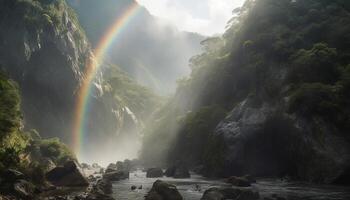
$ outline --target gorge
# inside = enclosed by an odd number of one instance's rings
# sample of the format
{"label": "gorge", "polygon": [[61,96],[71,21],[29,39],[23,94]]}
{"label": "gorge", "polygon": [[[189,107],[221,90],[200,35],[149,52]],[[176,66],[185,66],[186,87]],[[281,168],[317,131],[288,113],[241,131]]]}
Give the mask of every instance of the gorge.
{"label": "gorge", "polygon": [[350,165],[350,106],[349,102],[350,76],[350,3],[346,0],[246,0],[242,7],[234,9],[223,35],[208,36],[179,30],[173,25],[152,14],[135,0],[0,0],[0,199],[72,199],[76,200],[111,199],[229,199],[254,200],[285,199],[290,200],[349,199]]}

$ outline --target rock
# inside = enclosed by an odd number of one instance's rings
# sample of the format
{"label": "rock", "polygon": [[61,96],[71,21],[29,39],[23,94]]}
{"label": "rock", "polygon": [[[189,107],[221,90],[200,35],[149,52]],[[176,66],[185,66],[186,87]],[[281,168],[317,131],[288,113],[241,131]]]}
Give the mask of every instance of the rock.
{"label": "rock", "polygon": [[13,189],[16,195],[17,196],[24,199],[33,199],[34,194],[36,190],[35,186],[27,181],[23,180],[20,180],[14,184]]}
{"label": "rock", "polygon": [[134,185],[132,185],[131,188],[131,190],[136,190],[138,188]]}
{"label": "rock", "polygon": [[168,167],[165,172],[164,175],[167,177],[173,177],[175,173],[176,167],[174,166],[170,166],[172,167]]}
{"label": "rock", "polygon": [[113,163],[112,163],[108,165],[105,171],[105,173],[116,172],[117,170],[117,165]]}
{"label": "rock", "polygon": [[153,184],[152,188],[147,195],[146,194],[145,200],[180,200],[184,199],[182,197],[175,186],[165,182],[158,180]]}
{"label": "rock", "polygon": [[163,177],[163,170],[160,168],[151,168],[147,170],[146,177],[149,178],[154,178]]}
{"label": "rock", "polygon": [[140,190],[144,187],[141,185],[137,188]]}
{"label": "rock", "polygon": [[91,167],[86,163],[81,163],[81,168],[84,169],[91,169]]}
{"label": "rock", "polygon": [[186,166],[182,165],[175,165],[170,167],[165,171],[164,175],[168,177],[181,178],[190,178],[190,174],[188,168]]}
{"label": "rock", "polygon": [[[338,130],[328,121],[314,117],[307,119],[302,116],[291,115],[287,112],[283,112],[283,107],[265,102],[256,103],[256,97],[247,97],[233,109],[225,119],[219,123],[214,132],[214,137],[221,141],[223,145],[227,148],[226,152],[223,156],[225,163],[221,169],[216,169],[226,176],[250,174],[256,176],[274,176],[293,175],[293,178],[301,178],[307,181],[327,183],[333,183],[339,181],[350,164],[350,145],[348,141],[342,137],[342,133]],[[318,130],[322,132],[322,140],[319,139],[319,134],[314,131]],[[210,173],[211,169],[207,169],[205,173]]]}
{"label": "rock", "polygon": [[233,185],[233,186],[242,187],[249,187],[251,186],[250,181],[245,178],[246,177],[239,177],[233,176],[227,179],[228,184],[229,183]]}
{"label": "rock", "polygon": [[249,175],[246,175],[242,178],[244,178],[250,182],[252,185],[252,183],[256,183],[257,182],[255,178],[253,176]]}
{"label": "rock", "polygon": [[1,175],[1,180],[2,178],[1,182],[2,184],[5,183],[14,183],[18,180],[22,179],[26,179],[25,178],[24,174],[16,170],[10,169],[8,169],[4,171]]}
{"label": "rock", "polygon": [[174,178],[190,178],[190,174],[188,168],[184,166],[180,166],[182,167],[178,167],[175,169]]}
{"label": "rock", "polygon": [[103,175],[103,178],[110,181],[118,181],[126,179],[130,178],[129,177],[129,172],[125,171],[110,171],[112,172],[108,172]]}
{"label": "rock", "polygon": [[226,199],[239,200],[258,200],[260,197],[258,192],[251,189],[243,188],[238,188],[235,187],[231,188],[211,188],[205,191],[201,199],[202,200],[222,200]]}
{"label": "rock", "polygon": [[47,158],[42,158],[40,162],[43,167],[45,170],[45,171],[49,171],[55,168],[56,166],[56,165],[51,159]]}
{"label": "rock", "polygon": [[54,185],[57,186],[88,186],[89,184],[78,164],[74,161],[69,161],[64,164],[64,166],[57,167],[47,173],[46,174],[46,179]]}
{"label": "rock", "polygon": [[86,197],[87,198],[83,198],[80,200],[115,200],[109,194],[113,193],[112,192],[112,183],[109,181],[105,179],[102,179],[98,181],[96,185],[93,186],[91,190]]}
{"label": "rock", "polygon": [[92,168],[98,169],[103,167],[99,166],[99,164],[95,163],[94,163],[92,164]]}
{"label": "rock", "polygon": [[112,183],[109,181],[105,179],[102,179],[98,181],[96,185],[96,187],[102,191],[103,191],[103,193],[107,194],[111,194],[112,192]]}

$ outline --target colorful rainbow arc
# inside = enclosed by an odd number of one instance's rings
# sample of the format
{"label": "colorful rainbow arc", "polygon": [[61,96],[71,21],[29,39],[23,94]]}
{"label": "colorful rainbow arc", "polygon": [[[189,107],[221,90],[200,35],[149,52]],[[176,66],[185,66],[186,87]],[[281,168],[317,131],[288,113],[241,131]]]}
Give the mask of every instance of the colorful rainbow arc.
{"label": "colorful rainbow arc", "polygon": [[81,156],[82,141],[83,141],[85,132],[84,128],[86,127],[89,97],[91,96],[91,92],[94,79],[99,69],[103,63],[105,54],[113,43],[115,41],[122,31],[134,17],[138,14],[142,7],[137,4],[138,3],[134,3],[128,7],[121,17],[118,18],[101,39],[94,52],[95,57],[87,64],[85,72],[85,78],[78,92],[73,125],[73,139],[72,146],[78,158]]}

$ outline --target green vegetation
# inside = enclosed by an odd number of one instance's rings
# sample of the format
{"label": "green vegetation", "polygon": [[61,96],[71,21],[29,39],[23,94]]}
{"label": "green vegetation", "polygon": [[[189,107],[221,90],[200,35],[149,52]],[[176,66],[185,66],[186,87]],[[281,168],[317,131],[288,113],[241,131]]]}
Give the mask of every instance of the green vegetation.
{"label": "green vegetation", "polygon": [[74,160],[75,157],[66,146],[57,139],[41,139],[40,135],[34,130],[25,133],[22,129],[22,119],[20,109],[20,96],[18,90],[17,84],[13,81],[7,78],[4,74],[0,73],[0,172],[7,169],[16,169],[24,173],[36,183],[42,184],[45,172],[49,169],[45,160],[50,160],[54,164],[61,165],[68,160]]}
{"label": "green vegetation", "polygon": [[[53,34],[63,34],[69,31],[67,29],[74,29],[74,31],[71,31],[73,37],[79,46],[85,42],[86,38],[85,34],[83,30],[80,26],[78,19],[73,9],[68,6],[65,0],[3,0],[0,4],[0,16],[3,22],[10,23],[3,26],[12,27],[18,27],[22,26],[26,28],[31,37],[35,38],[36,34],[40,33],[44,30],[49,32]],[[69,20],[73,23],[67,24],[68,21]]]}
{"label": "green vegetation", "polygon": [[138,119],[145,120],[149,118],[149,115],[153,113],[157,106],[161,105],[161,98],[157,96],[149,89],[140,85],[130,78],[126,73],[119,69],[119,66],[111,65],[108,70],[105,74],[105,81],[104,86],[106,91],[110,91],[112,94],[117,104],[121,107],[127,107],[135,114]]}
{"label": "green vegetation", "polygon": [[[202,113],[209,108],[218,107],[226,112],[232,110],[237,104],[245,99],[254,97],[257,107],[262,101],[277,106],[284,112],[312,120],[316,118],[324,119],[342,135],[348,137],[350,113],[349,89],[350,79],[350,3],[345,0],[330,1],[308,0],[301,1],[279,0],[248,0],[242,8],[235,10],[235,15],[229,22],[227,31],[220,37],[210,38],[202,42],[205,52],[191,59],[192,73],[190,77],[179,82],[176,95],[154,119],[155,124],[147,128],[144,144],[144,152],[150,151],[162,143],[154,144],[157,138],[162,138],[163,142],[167,138],[177,138],[178,142],[174,144],[173,150],[161,149],[167,161],[175,159],[190,159],[190,165],[203,165],[207,168],[213,170],[223,164],[222,153],[213,156],[214,152],[224,152],[225,148],[221,141],[213,140],[213,131],[224,115],[217,118]],[[179,118],[183,119],[171,126],[167,122]],[[192,149],[205,149],[210,153],[197,152]],[[150,152],[142,158],[149,161]],[[207,144],[208,138],[213,144]],[[209,110],[213,115],[216,110]]]}

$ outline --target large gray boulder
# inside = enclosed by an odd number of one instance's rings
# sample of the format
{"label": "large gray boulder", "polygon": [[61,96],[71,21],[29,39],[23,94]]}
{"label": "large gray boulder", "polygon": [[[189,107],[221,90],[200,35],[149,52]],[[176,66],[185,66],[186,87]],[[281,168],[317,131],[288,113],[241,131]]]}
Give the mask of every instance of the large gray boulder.
{"label": "large gray boulder", "polygon": [[147,195],[146,194],[145,200],[181,200],[183,199],[181,195],[178,191],[176,187],[176,186],[170,184],[163,181],[158,180],[153,184],[152,188]]}
{"label": "large gray boulder", "polygon": [[156,178],[163,177],[163,170],[160,168],[151,168],[147,170],[146,175],[147,178]]}
{"label": "large gray boulder", "polygon": [[179,164],[181,163],[177,164],[176,164],[168,168],[167,169],[164,174],[164,175],[168,177],[181,178],[190,178],[191,176],[188,168],[183,164]]}
{"label": "large gray boulder", "polygon": [[202,200],[222,200],[226,199],[235,200],[258,200],[259,198],[260,197],[258,192],[251,189],[243,188],[238,188],[232,187],[234,188],[211,188],[205,191],[201,199]]}
{"label": "large gray boulder", "polygon": [[56,186],[87,186],[90,184],[89,183],[85,176],[83,172],[75,161],[68,161],[62,166],[57,167],[46,173],[46,179],[51,183]]}
{"label": "large gray boulder", "polygon": [[111,181],[118,181],[126,179],[130,178],[129,177],[129,172],[127,171],[122,171],[116,170],[114,171],[110,171],[106,172],[103,176],[104,179]]}

